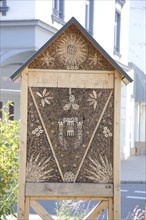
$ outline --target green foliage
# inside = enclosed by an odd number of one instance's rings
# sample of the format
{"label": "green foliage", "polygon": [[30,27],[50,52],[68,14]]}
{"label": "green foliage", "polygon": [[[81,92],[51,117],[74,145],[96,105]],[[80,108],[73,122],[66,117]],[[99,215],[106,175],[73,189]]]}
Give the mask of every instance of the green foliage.
{"label": "green foliage", "polygon": [[87,214],[90,211],[89,206],[90,202],[86,203],[84,202],[86,201],[81,200],[77,201],[69,200],[62,200],[64,201],[57,202],[56,205],[56,210],[57,220],[82,220]]}
{"label": "green foliage", "polygon": [[[68,200],[64,200],[56,203],[56,212],[57,220],[81,220],[90,212],[93,207],[89,207],[90,203],[90,200],[85,206],[85,201],[82,200],[78,201]],[[126,218],[123,219],[127,220],[144,220],[145,218],[146,211],[145,211],[141,209],[136,206],[134,210],[131,212],[129,212]],[[99,216],[98,216],[96,220],[102,220],[107,219],[105,211],[104,213]]]}
{"label": "green foliage", "polygon": [[9,119],[8,108],[10,104],[13,105],[11,104],[13,103],[9,102],[1,109],[3,117],[2,120],[0,118],[0,219],[4,218],[6,220],[6,216],[11,214],[14,215],[14,207],[16,203],[17,199],[18,183],[18,167],[19,147],[19,122],[15,121],[10,121]]}

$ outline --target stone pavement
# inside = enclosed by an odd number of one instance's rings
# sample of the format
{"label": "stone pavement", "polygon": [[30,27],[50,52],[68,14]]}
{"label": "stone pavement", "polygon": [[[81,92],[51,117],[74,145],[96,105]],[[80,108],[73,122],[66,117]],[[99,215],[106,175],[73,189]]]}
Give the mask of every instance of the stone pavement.
{"label": "stone pavement", "polygon": [[130,157],[126,160],[121,160],[121,181],[124,182],[145,182],[146,184],[146,155],[142,155],[144,156],[134,156]]}

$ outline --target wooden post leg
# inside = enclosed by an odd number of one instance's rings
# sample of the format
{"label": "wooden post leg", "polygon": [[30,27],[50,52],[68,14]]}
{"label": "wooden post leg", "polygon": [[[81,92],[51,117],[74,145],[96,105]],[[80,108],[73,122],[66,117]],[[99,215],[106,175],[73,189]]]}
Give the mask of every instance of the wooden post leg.
{"label": "wooden post leg", "polygon": [[27,76],[28,69],[26,68],[23,73],[22,75],[21,86],[21,92],[20,111],[21,125],[20,123],[21,131],[20,146],[20,150],[19,169],[19,185],[18,204],[18,220],[25,220],[28,218],[25,218],[25,185],[26,167],[26,157],[27,151],[26,153],[27,145],[27,109],[28,91],[28,74]]}
{"label": "wooden post leg", "polygon": [[114,219],[113,208],[113,198],[109,198],[108,211],[108,220],[113,220]]}
{"label": "wooden post leg", "polygon": [[18,206],[17,210],[18,210],[17,220],[21,220],[19,219],[24,220],[25,220],[24,213],[25,206],[25,202],[23,201],[21,201],[21,204],[18,199]]}
{"label": "wooden post leg", "polygon": [[26,197],[25,204],[24,218],[26,220],[26,219],[29,220],[29,216],[30,204],[30,198],[28,197]]}
{"label": "wooden post leg", "polygon": [[121,84],[121,77],[119,73],[117,71],[115,76],[114,93],[114,134],[113,141],[114,145],[113,154],[113,171],[114,189],[113,205],[114,213],[114,220],[121,220],[120,205],[120,117],[121,113],[120,115],[121,91],[120,92]]}

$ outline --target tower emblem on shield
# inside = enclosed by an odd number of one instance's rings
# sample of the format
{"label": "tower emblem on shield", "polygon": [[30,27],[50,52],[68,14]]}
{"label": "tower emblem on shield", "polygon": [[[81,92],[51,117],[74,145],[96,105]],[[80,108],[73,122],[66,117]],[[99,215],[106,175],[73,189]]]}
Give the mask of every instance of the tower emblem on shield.
{"label": "tower emblem on shield", "polygon": [[83,121],[79,121],[78,118],[79,117],[71,117],[65,118],[64,116],[63,120],[58,122],[59,126],[59,141],[62,146],[66,149],[68,148],[70,144],[69,142],[70,140],[71,144],[72,142],[75,149],[79,147],[82,142],[82,133]]}

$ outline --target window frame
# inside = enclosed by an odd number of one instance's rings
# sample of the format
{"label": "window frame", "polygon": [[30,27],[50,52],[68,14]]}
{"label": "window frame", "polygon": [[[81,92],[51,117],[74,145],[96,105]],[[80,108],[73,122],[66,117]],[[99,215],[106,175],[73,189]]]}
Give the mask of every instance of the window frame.
{"label": "window frame", "polygon": [[64,19],[65,6],[64,8],[65,4],[65,0],[53,0],[52,17],[51,15],[52,19],[52,22],[56,21],[57,22],[63,25],[65,24]]}
{"label": "window frame", "polygon": [[126,0],[114,0],[121,5],[122,8],[126,2]]}
{"label": "window frame", "polygon": [[6,12],[9,10],[9,6],[8,8],[6,0],[0,0],[1,4],[0,9],[1,14],[2,12],[2,16],[6,16]]}
{"label": "window frame", "polygon": [[114,54],[115,54],[119,56],[120,56],[120,50],[121,36],[121,12],[117,10],[115,10],[115,20],[114,35]]}
{"label": "window frame", "polygon": [[86,0],[85,5],[85,26],[86,30],[91,34],[89,35],[93,35],[94,20],[94,0]]}

